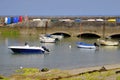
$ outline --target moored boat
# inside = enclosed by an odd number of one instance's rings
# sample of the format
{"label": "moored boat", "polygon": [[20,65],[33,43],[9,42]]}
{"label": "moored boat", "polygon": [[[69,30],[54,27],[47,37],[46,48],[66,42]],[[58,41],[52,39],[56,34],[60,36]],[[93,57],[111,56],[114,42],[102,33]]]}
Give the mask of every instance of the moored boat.
{"label": "moored boat", "polygon": [[55,43],[56,41],[56,39],[51,37],[52,36],[46,35],[41,35],[39,39],[40,39],[40,42],[45,43]]}
{"label": "moored boat", "polygon": [[48,50],[45,46],[36,47],[38,46],[32,46],[27,45],[23,46],[8,46],[8,48],[12,50],[14,53],[26,53],[24,54],[33,53],[37,53],[42,54],[40,53],[45,53],[45,51],[49,52],[49,48]]}
{"label": "moored boat", "polygon": [[119,41],[114,41],[101,39],[97,39],[97,40],[100,45],[109,46],[118,46],[119,45]]}
{"label": "moored boat", "polygon": [[98,45],[96,43],[92,44],[90,44],[83,42],[77,42],[77,47],[79,48],[92,49],[97,49]]}
{"label": "moored boat", "polygon": [[52,38],[59,40],[63,39],[64,36],[62,35],[51,35]]}

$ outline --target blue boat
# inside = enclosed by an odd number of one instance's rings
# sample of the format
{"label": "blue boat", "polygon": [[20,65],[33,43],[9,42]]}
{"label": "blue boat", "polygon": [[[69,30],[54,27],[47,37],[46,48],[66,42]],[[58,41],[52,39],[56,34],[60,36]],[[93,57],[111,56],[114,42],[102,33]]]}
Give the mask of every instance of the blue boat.
{"label": "blue boat", "polygon": [[79,48],[92,49],[96,49],[98,45],[96,43],[92,44],[90,44],[83,42],[77,42],[77,47]]}
{"label": "blue boat", "polygon": [[49,50],[45,47],[43,46],[39,47],[26,45],[24,46],[9,46],[8,48],[12,50],[14,53],[26,53],[24,54],[33,53],[37,53],[42,54],[40,53],[45,53],[45,51],[49,52]]}

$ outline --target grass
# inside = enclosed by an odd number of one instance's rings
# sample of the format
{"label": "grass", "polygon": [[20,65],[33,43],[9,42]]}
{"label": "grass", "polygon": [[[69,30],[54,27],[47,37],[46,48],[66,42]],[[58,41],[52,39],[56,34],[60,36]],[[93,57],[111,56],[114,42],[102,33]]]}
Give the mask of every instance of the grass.
{"label": "grass", "polygon": [[16,70],[16,73],[12,75],[7,78],[6,78],[2,76],[0,76],[0,80],[120,80],[120,76],[119,72],[118,74],[114,73],[117,71],[115,70],[109,70],[101,72],[97,71],[91,73],[87,72],[80,74],[74,75],[70,74],[66,71],[57,69],[53,69],[46,72],[42,72],[42,71],[36,68],[24,68],[22,69]]}
{"label": "grass", "polygon": [[43,33],[43,29],[45,28],[33,28],[19,27],[10,27],[4,26],[6,27],[0,27],[0,35],[4,37],[14,36],[25,35],[40,35],[38,34]]}
{"label": "grass", "polygon": [[42,71],[36,68],[24,68],[22,69],[16,70],[16,73],[12,75],[8,78],[10,78],[10,80],[46,80],[57,79],[61,77],[69,76],[69,74],[67,72],[59,70],[60,69],[56,69],[45,72],[40,72]]}
{"label": "grass", "polygon": [[120,80],[120,75],[116,77],[116,80]]}
{"label": "grass", "polygon": [[16,36],[20,34],[19,30],[14,28],[0,28],[0,34],[5,37],[10,36]]}

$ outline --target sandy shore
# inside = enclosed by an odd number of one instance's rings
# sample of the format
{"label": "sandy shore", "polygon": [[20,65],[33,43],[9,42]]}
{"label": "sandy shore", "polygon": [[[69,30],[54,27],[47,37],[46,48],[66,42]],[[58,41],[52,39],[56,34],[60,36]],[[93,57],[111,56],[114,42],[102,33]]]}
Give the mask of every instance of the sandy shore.
{"label": "sandy shore", "polygon": [[69,70],[67,70],[69,74],[74,75],[81,74],[79,73],[84,73],[90,71],[99,70],[104,66],[105,68],[105,69],[109,70],[116,69],[120,69],[120,64],[110,64],[112,65],[107,65],[100,66],[88,67],[75,69]]}

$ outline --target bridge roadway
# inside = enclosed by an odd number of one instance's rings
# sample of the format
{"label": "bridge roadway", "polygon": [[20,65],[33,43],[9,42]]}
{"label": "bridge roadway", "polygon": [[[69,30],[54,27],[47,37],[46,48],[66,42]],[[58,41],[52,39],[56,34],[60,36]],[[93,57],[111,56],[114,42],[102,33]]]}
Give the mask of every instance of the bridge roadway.
{"label": "bridge roadway", "polygon": [[106,27],[108,26],[104,27],[106,26],[96,27],[88,26],[90,27],[56,27],[52,28],[52,27],[46,29],[42,31],[44,33],[45,32],[49,34],[58,34],[62,33],[62,34],[71,36],[72,37],[76,37],[82,35],[88,35],[93,36],[104,37],[102,38],[106,37],[118,35],[120,35],[120,26],[114,27]]}

